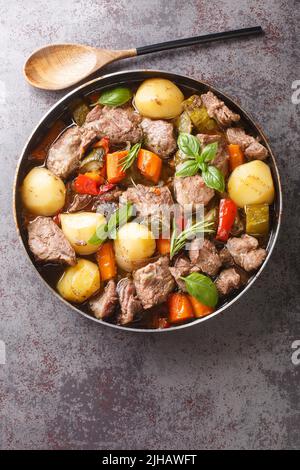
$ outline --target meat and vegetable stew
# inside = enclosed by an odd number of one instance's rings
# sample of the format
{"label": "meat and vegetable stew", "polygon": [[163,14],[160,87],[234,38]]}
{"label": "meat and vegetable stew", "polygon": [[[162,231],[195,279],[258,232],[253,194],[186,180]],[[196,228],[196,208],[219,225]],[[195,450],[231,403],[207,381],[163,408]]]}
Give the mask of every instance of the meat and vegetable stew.
{"label": "meat and vegetable stew", "polygon": [[28,238],[28,244],[38,268],[63,298],[103,321],[135,328],[166,328],[188,322],[211,314],[241,289],[266,258],[266,248],[271,224],[274,187],[268,160],[268,149],[242,124],[242,119],[211,91],[194,95],[166,79],[151,77],[134,88],[122,86],[87,95],[71,111],[72,121],[67,123],[58,120],[30,155],[28,170],[20,188],[23,228]]}

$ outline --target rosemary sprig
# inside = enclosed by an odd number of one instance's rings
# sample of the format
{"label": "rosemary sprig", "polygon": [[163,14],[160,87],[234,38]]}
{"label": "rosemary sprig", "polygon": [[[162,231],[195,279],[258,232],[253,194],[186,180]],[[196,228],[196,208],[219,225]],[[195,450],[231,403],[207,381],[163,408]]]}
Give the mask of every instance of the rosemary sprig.
{"label": "rosemary sprig", "polygon": [[131,147],[127,155],[121,159],[120,158],[119,166],[121,166],[121,170],[124,172],[129,169],[137,157],[139,151],[141,147],[141,143],[137,143]]}
{"label": "rosemary sprig", "polygon": [[173,230],[170,243],[170,260],[184,247],[188,240],[192,238],[201,233],[214,233],[214,227],[213,229],[214,222],[204,219],[188,227],[178,234],[177,234],[175,221],[174,220]]}

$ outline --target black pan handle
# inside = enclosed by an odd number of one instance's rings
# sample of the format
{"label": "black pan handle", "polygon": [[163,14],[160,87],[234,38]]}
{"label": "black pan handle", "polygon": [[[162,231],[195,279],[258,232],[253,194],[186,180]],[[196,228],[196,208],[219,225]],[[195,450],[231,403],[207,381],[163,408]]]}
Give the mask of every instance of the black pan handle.
{"label": "black pan handle", "polygon": [[224,39],[229,39],[239,37],[265,34],[261,26],[256,26],[254,27],[244,28],[240,29],[216,33],[212,33],[204,35],[170,41],[165,42],[152,45],[149,45],[136,48],[137,55],[141,55],[149,53],[162,51],[177,48],[189,46],[198,44],[211,42]]}

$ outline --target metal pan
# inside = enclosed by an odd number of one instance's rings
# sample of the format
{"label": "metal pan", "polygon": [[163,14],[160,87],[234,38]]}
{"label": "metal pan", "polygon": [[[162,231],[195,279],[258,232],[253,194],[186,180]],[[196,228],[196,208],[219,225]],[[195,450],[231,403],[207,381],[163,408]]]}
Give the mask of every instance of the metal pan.
{"label": "metal pan", "polygon": [[[33,131],[22,151],[16,170],[14,185],[13,200],[14,217],[17,231],[22,244],[27,254],[29,260],[33,265],[40,276],[54,295],[58,297],[67,307],[71,308],[76,312],[97,323],[121,330],[140,332],[168,332],[189,327],[208,320],[224,311],[240,299],[255,281],[264,269],[273,251],[280,229],[282,209],[282,193],[279,174],[275,158],[267,139],[262,130],[244,110],[229,97],[207,83],[185,76],[164,71],[150,70],[133,70],[109,74],[93,80],[73,90],[55,104],[45,115]],[[109,87],[117,86],[121,84],[134,85],[150,77],[160,77],[169,79],[178,85],[187,88],[192,92],[202,93],[210,90],[222,99],[227,105],[240,114],[244,124],[261,138],[262,143],[267,147],[270,154],[270,165],[274,181],[276,195],[275,199],[272,225],[267,247],[268,254],[262,266],[249,280],[244,288],[225,302],[212,314],[189,323],[165,329],[151,329],[120,326],[98,320],[81,309],[80,306],[76,306],[64,300],[38,271],[28,246],[26,236],[21,226],[19,188],[21,183],[28,168],[28,157],[31,151],[50,127],[62,114],[66,112],[77,99],[94,91]]]}

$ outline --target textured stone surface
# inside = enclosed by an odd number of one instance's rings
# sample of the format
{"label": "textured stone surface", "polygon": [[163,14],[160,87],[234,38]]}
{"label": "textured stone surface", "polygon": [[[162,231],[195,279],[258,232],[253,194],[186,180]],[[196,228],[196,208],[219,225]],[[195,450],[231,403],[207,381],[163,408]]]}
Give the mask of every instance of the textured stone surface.
{"label": "textured stone surface", "polygon": [[[1,298],[0,339],[6,343],[7,355],[6,365],[0,365],[0,448],[100,448],[119,449],[300,448],[299,367],[291,363],[291,343],[300,337],[299,212],[296,205],[299,200],[299,106],[291,104],[292,81],[300,78],[299,61],[296,26],[299,22],[299,2],[288,0],[246,0],[204,1],[121,0],[117,1],[72,0],[0,1],[1,34],[0,67],[1,92],[0,135],[1,150],[0,167],[1,248],[0,292]],[[145,335],[113,331],[78,316],[51,296],[25,258],[15,232],[11,210],[12,186],[16,162],[26,139],[39,119],[62,94],[34,90],[27,85],[21,75],[24,58],[37,47],[53,42],[75,42],[119,48],[142,45],[183,36],[261,23],[266,32],[266,38],[235,41],[146,56],[107,67],[107,72],[130,68],[159,68],[205,79],[234,97],[262,124],[278,158],[285,199],[284,220],[280,237],[272,258],[258,282],[230,311],[201,325],[171,334]]]}

